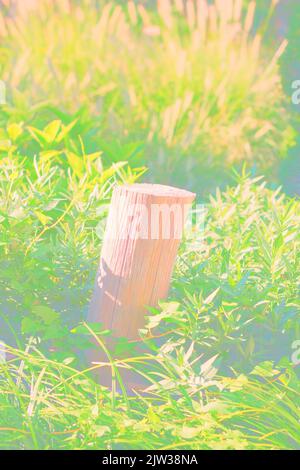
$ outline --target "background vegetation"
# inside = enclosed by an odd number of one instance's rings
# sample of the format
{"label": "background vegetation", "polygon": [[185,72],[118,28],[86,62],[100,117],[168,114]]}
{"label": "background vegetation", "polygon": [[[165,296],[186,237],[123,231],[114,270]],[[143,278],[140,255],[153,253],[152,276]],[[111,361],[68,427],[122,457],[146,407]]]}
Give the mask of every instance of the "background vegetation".
{"label": "background vegetation", "polygon": [[[264,172],[268,171],[273,180],[278,181],[278,166],[295,137],[288,120],[287,98],[283,94],[278,65],[278,61],[287,46],[285,41],[267,49],[262,48],[263,33],[266,25],[261,19],[261,27],[252,32],[256,2],[228,1],[206,2],[158,0],[157,7],[146,9],[142,3],[126,2],[119,5],[113,2],[86,0],[79,2],[45,0],[41,2],[18,2],[17,12],[13,10],[8,18],[3,19],[1,29],[3,57],[1,63],[3,80],[8,84],[9,105],[4,111],[4,120],[19,121],[39,127],[56,118],[67,124],[77,119],[77,123],[73,130],[74,135],[80,134],[89,152],[103,150],[106,164],[120,160],[129,160],[133,166],[148,165],[150,179],[165,183],[182,184],[201,193],[226,183],[226,170],[245,161]],[[265,23],[269,17],[267,8],[264,12]]]}
{"label": "background vegetation", "polygon": [[[283,162],[297,139],[296,126],[282,83],[279,60],[286,61],[286,44],[282,37],[275,46],[268,39],[269,6],[255,12],[255,1],[191,1],[127,2],[46,0],[14,2],[2,1],[0,23],[1,46],[0,71],[7,88],[7,104],[0,108],[0,338],[9,343],[7,361],[0,363],[0,448],[117,449],[296,449],[300,448],[299,415],[300,393],[299,368],[291,359],[293,342],[300,339],[299,322],[300,307],[299,200],[290,198],[277,187]],[[121,338],[105,363],[91,367],[109,367],[115,372],[111,389],[97,385],[84,354],[92,335],[103,350],[107,333],[85,323],[111,193],[115,183],[132,183],[138,179],[182,185],[196,190],[199,199],[205,203],[205,225],[193,227],[180,249],[169,298],[156,309],[151,309],[136,354],[135,345]],[[126,368],[140,374],[148,385],[147,393],[127,393],[119,372]]]}

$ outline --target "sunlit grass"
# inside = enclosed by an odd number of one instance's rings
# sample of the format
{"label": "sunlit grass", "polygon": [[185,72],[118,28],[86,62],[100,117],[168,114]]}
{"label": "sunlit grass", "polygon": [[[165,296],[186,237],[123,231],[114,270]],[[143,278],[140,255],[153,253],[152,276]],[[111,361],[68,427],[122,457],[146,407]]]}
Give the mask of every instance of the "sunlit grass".
{"label": "sunlit grass", "polygon": [[[140,149],[137,154],[141,162],[150,166],[151,174],[161,180],[185,178],[189,185],[196,187],[197,183],[193,175],[194,169],[205,168],[207,180],[213,179],[212,168],[228,166],[243,161],[253,162],[276,177],[276,163],[293,141],[293,134],[289,126],[277,63],[287,46],[284,40],[278,50],[268,51],[262,45],[261,29],[252,34],[255,4],[252,0],[246,8],[244,1],[236,0],[217,1],[209,5],[206,0],[192,1],[157,1],[157,8],[147,10],[143,5],[132,1],[117,5],[113,2],[96,2],[86,0],[77,5],[66,0],[57,2],[43,0],[38,2],[20,3],[13,17],[2,16],[1,29],[3,57],[1,61],[3,80],[8,84],[11,100],[8,106],[8,118],[29,121],[33,106],[51,104],[50,112],[74,115],[81,108],[81,121],[86,122],[85,107],[94,118],[90,126],[95,129],[88,145],[106,150],[108,159],[119,160],[119,154],[125,154],[127,144]],[[86,125],[80,133],[86,133]],[[203,178],[202,186],[207,184]]]}
{"label": "sunlit grass", "polygon": [[[77,371],[67,361],[63,363],[47,359],[32,346],[25,351],[10,350],[14,357],[8,363],[0,365],[0,383],[1,389],[0,408],[1,412],[0,425],[1,447],[21,449],[149,449],[287,449],[298,448],[300,440],[298,420],[299,383],[292,373],[282,373],[279,378],[258,379],[256,370],[252,379],[241,376],[224,379],[216,377],[212,361],[203,363],[198,382],[191,388],[182,386],[180,382],[180,370],[177,371],[178,382],[173,382],[173,387],[166,387],[164,381],[168,382],[168,370],[171,364],[170,359],[148,354],[143,360],[145,374],[153,384],[151,393],[127,397],[123,394],[113,395],[108,389],[97,386],[86,371]],[[159,379],[153,379],[151,372],[153,366]],[[179,365],[180,356],[172,360]],[[187,364],[192,363],[187,356]],[[260,373],[264,377],[264,367]],[[130,364],[135,362],[132,357]]]}

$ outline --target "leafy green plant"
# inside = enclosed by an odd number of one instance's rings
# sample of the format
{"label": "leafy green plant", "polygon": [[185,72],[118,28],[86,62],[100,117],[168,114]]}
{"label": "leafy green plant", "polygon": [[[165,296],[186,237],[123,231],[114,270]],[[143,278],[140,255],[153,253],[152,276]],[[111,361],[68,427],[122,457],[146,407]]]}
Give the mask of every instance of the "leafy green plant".
{"label": "leafy green plant", "polygon": [[[16,124],[10,124],[5,131],[6,135],[12,139],[1,151],[0,190],[0,254],[1,264],[0,287],[1,325],[11,332],[15,330],[20,331],[27,337],[31,335],[38,336],[51,343],[53,347],[66,343],[68,336],[67,322],[74,322],[82,317],[82,307],[89,297],[90,281],[99,251],[99,242],[96,229],[99,220],[104,217],[113,187],[116,182],[133,182],[143,173],[143,169],[130,170],[126,162],[119,162],[109,167],[104,167],[101,152],[90,154],[86,153],[80,137],[76,142],[68,136],[74,123],[66,127],[59,121],[53,121],[42,130],[31,127],[24,129]],[[37,154],[25,154],[28,142]],[[79,291],[71,293],[74,285],[80,286]],[[32,139],[37,145],[32,146]]]}
{"label": "leafy green plant", "polygon": [[221,194],[218,190],[210,199],[207,210],[204,229],[200,232],[196,230],[191,242],[184,247],[177,268],[174,284],[174,297],[171,303],[162,304],[162,309],[151,316],[148,325],[149,331],[163,323],[163,332],[171,331],[171,338],[186,342],[193,341],[200,344],[200,350],[217,352],[225,369],[236,367],[241,370],[264,360],[279,360],[282,356],[290,354],[292,341],[300,336],[299,323],[300,306],[299,301],[300,269],[299,246],[299,202],[288,198],[279,190],[271,191],[265,187],[265,182],[259,178],[252,180],[245,175],[238,179],[238,185]]}

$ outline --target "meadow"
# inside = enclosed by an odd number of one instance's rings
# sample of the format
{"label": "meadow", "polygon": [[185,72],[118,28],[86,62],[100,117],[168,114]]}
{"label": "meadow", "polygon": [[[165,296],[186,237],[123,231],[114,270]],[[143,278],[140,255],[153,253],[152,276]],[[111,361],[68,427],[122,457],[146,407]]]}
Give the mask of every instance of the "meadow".
{"label": "meadow", "polygon": [[[5,87],[5,99],[0,108],[0,341],[7,343],[0,360],[0,449],[300,449],[300,296],[300,198],[280,188],[282,166],[296,146],[297,128],[286,89],[282,66],[292,52],[286,40],[270,41],[270,24],[278,2],[271,1],[260,10],[255,1],[239,0],[162,0],[155,2],[76,0],[2,0],[0,18],[0,77]],[[148,182],[176,185],[194,191],[205,208],[205,225],[194,225],[180,246],[168,299],[162,300],[157,308],[150,308],[137,345],[120,337],[114,350],[108,352],[104,343],[111,332],[99,329],[86,321],[111,195],[116,184]],[[119,372],[125,369],[140,375],[147,384],[147,393],[129,393]],[[84,357],[92,339],[107,356],[106,363],[89,365]],[[109,367],[113,372],[111,387],[100,386],[92,371]]]}

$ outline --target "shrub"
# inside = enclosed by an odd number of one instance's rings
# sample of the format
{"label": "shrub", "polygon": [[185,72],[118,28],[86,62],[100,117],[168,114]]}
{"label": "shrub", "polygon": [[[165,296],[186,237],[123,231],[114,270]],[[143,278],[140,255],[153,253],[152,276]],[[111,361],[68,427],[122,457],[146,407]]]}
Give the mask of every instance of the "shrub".
{"label": "shrub", "polygon": [[223,194],[218,191],[208,202],[204,232],[196,235],[202,237],[198,243],[190,243],[182,250],[175,276],[172,303],[163,304],[162,310],[150,317],[149,330],[162,322],[164,334],[174,330],[170,335],[175,345],[178,340],[186,344],[192,341],[199,345],[200,352],[219,353],[220,367],[228,372],[233,368],[242,371],[248,370],[260,361],[271,360],[278,360],[283,356],[292,356],[291,344],[300,336],[299,325],[300,306],[299,302],[300,270],[299,243],[299,201],[287,198],[280,190],[270,191],[260,179],[252,180],[244,176],[239,181],[237,186],[227,189]]}
{"label": "shrub", "polygon": [[68,326],[82,318],[83,308],[87,302],[97,259],[99,255],[99,237],[103,234],[97,231],[97,226],[104,218],[115,182],[133,183],[144,170],[140,169],[133,170],[123,161],[104,169],[101,152],[90,154],[86,151],[80,139],[73,140],[69,134],[71,129],[54,120],[42,130],[30,128],[30,132],[15,123],[2,130],[2,137],[12,140],[3,143],[0,152],[1,163],[0,176],[0,320],[2,332],[22,331],[25,336],[32,335],[41,337],[54,347],[64,344],[64,354],[68,354]]}

